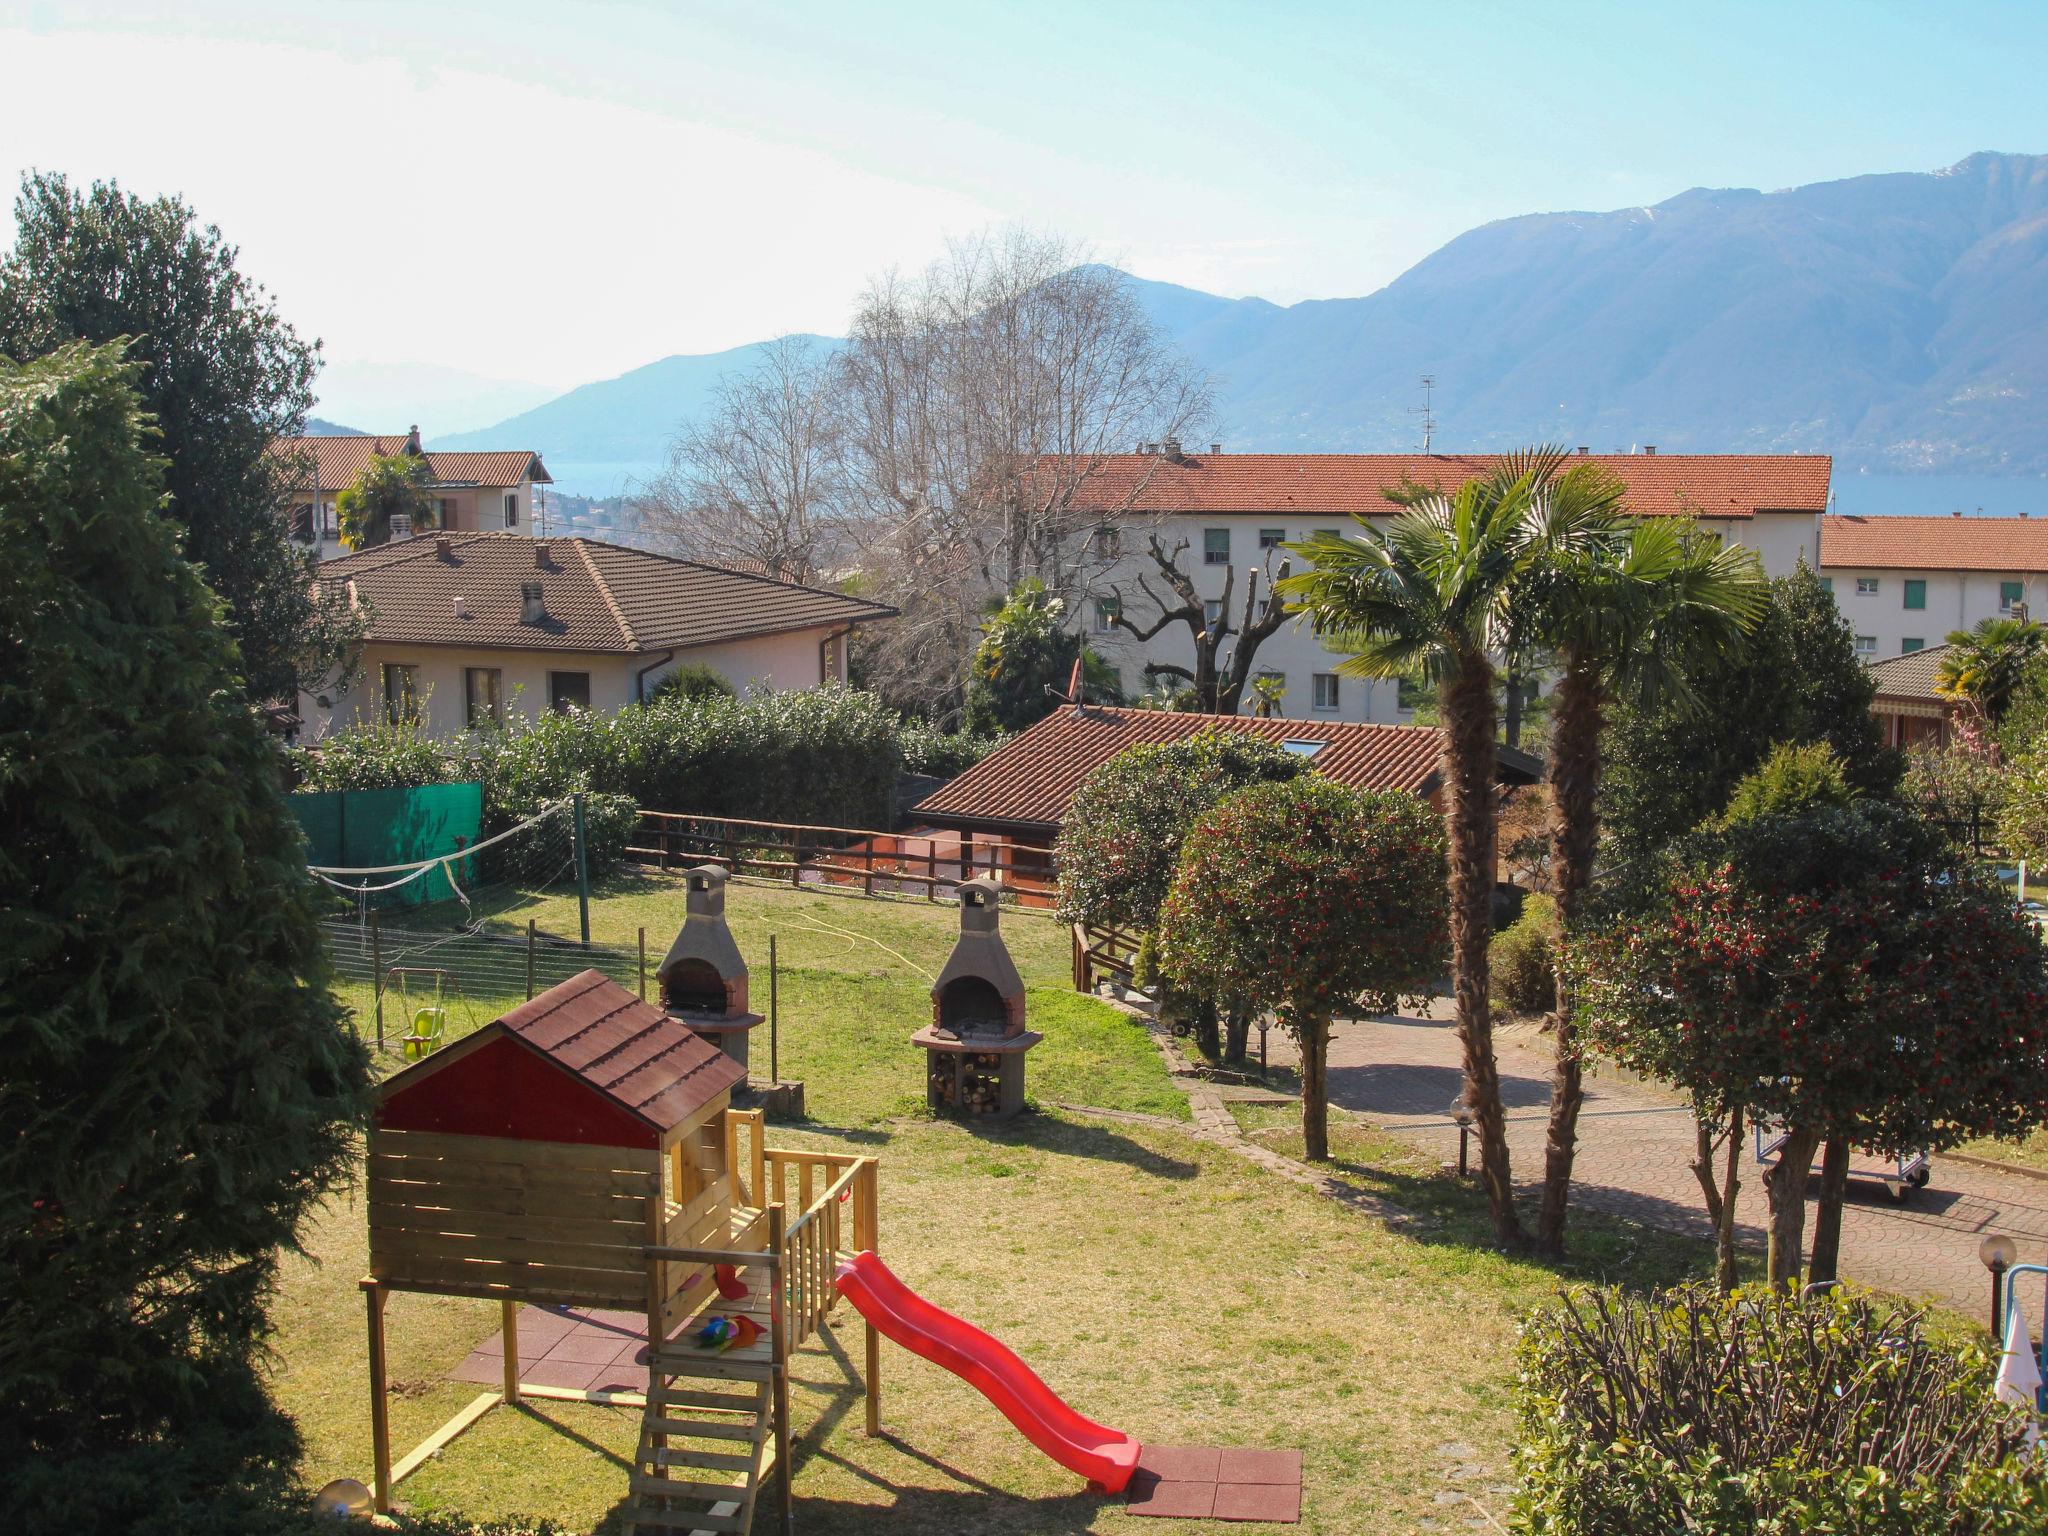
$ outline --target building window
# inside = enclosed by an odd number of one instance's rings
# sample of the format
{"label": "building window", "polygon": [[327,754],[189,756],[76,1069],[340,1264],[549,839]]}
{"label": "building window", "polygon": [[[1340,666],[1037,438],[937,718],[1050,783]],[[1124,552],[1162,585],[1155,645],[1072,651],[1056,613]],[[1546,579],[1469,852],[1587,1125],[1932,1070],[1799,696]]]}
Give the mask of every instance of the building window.
{"label": "building window", "polygon": [[830,684],[842,681],[842,636],[835,634],[826,639],[821,646],[821,683]]}
{"label": "building window", "polygon": [[1262,550],[1269,550],[1281,546],[1285,541],[1285,530],[1281,528],[1263,528],[1258,531],[1258,547]]}
{"label": "building window", "polygon": [[1823,576],[1819,578],[1820,584],[1825,591],[1832,595],[1834,590],[1833,585],[1833,578],[1830,576]]}
{"label": "building window", "polygon": [[1312,705],[1317,710],[1331,711],[1340,708],[1340,677],[1333,673],[1318,673],[1312,675]]}
{"label": "building window", "polygon": [[417,688],[417,666],[413,664],[385,663],[382,668],[383,691],[387,721],[393,725],[418,723],[419,718],[419,704]]}
{"label": "building window", "polygon": [[1096,599],[1094,607],[1094,630],[1099,633],[1113,632],[1117,626],[1117,621],[1120,615],[1120,599],[1113,595]]}
{"label": "building window", "polygon": [[1877,643],[1876,637],[1868,635],[1856,635],[1854,639],[1854,648],[1857,655],[1864,656],[1876,655]]}
{"label": "building window", "polygon": [[2024,583],[2020,581],[2001,581],[2000,586],[2000,612],[2007,612],[2024,601]]}
{"label": "building window", "polygon": [[504,724],[502,671],[498,668],[465,668],[466,723],[471,730]]}
{"label": "building window", "polygon": [[565,713],[572,708],[588,712],[590,705],[590,676],[588,672],[560,672],[550,671],[549,676],[549,699],[551,711]]}
{"label": "building window", "polygon": [[1921,637],[1907,637],[1901,640],[1901,655],[1911,654],[1925,648],[1926,641]]}
{"label": "building window", "polygon": [[1215,632],[1224,619],[1221,600],[1210,599],[1203,602],[1203,620],[1205,630]]}
{"label": "building window", "polygon": [[519,517],[518,498],[516,493],[507,493],[504,498],[504,517],[503,526],[507,529],[516,528],[519,524]]}
{"label": "building window", "polygon": [[1424,702],[1427,695],[1426,686],[1418,680],[1404,676],[1397,679],[1397,708],[1403,712],[1411,712]]}
{"label": "building window", "polygon": [[1903,582],[1903,607],[1908,610],[1920,610],[1926,608],[1926,581],[1922,579],[1908,579]]}
{"label": "building window", "polygon": [[1099,559],[1112,560],[1121,556],[1121,531],[1113,525],[1105,524],[1097,527],[1094,537],[1095,550]]}
{"label": "building window", "polygon": [[1879,579],[1874,577],[1859,577],[1856,581],[1856,591],[1858,595],[1876,595],[1879,590]]}
{"label": "building window", "polygon": [[1208,565],[1228,565],[1230,560],[1231,531],[1228,527],[1216,528],[1206,528],[1203,533],[1204,563]]}

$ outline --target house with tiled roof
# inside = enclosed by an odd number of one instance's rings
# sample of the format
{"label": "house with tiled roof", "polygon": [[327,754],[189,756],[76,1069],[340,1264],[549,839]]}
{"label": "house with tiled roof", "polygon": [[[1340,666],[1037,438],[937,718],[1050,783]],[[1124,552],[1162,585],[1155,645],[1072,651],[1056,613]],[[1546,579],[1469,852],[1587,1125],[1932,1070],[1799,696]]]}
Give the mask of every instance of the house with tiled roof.
{"label": "house with tiled roof", "polygon": [[334,687],[300,697],[301,729],[316,737],[333,723],[415,718],[433,735],[503,721],[513,709],[534,717],[546,709],[612,710],[649,697],[668,673],[686,664],[707,667],[735,687],[783,691],[845,682],[848,636],[856,626],[891,617],[896,610],[841,593],[583,538],[545,538],[497,531],[424,534],[330,560],[318,570],[322,594],[364,616],[366,634],[350,676]]}
{"label": "house with tiled roof", "polygon": [[[1819,570],[1851,628],[1859,656],[1873,661],[1899,657],[1936,644],[1954,630],[1973,628],[1984,619],[2030,612],[2039,619],[2048,600],[2048,519],[2017,518],[1952,516],[1827,516],[1821,521]],[[2036,585],[2045,585],[2042,600],[2033,596]]]}
{"label": "house with tiled roof", "polygon": [[374,456],[417,455],[425,461],[430,475],[428,490],[438,503],[437,527],[452,532],[504,531],[523,534],[535,532],[541,488],[553,482],[538,453],[530,450],[467,452],[424,451],[416,425],[403,435],[300,436],[275,439],[271,452],[282,463],[287,488],[282,510],[297,540],[316,547],[323,561],[346,553],[339,536],[338,496],[355,482]]}
{"label": "house with tiled roof", "polygon": [[1870,709],[1881,723],[1885,745],[1903,748],[1947,745],[1957,703],[1936,689],[1937,671],[1950,646],[1938,644],[1870,662],[1867,669],[1877,688]]}
{"label": "house with tiled roof", "polygon": [[[1028,847],[1048,847],[1056,839],[1078,789],[1090,773],[1130,746],[1178,741],[1209,729],[1264,737],[1305,758],[1312,768],[1337,782],[1357,789],[1402,790],[1432,799],[1438,791],[1445,737],[1438,728],[1325,720],[1264,718],[1089,706],[1056,710],[920,801],[908,814],[913,823],[1012,840]],[[1530,785],[1540,777],[1540,761],[1526,753],[1503,747],[1499,753],[1498,777],[1503,785]]]}
{"label": "house with tiled roof", "polygon": [[[1077,468],[1071,460],[1048,461],[1034,472],[1046,493],[1096,521],[1103,568],[1071,620],[1118,670],[1128,694],[1146,690],[1146,663],[1190,665],[1192,644],[1186,625],[1175,624],[1142,642],[1115,624],[1120,604],[1144,628],[1157,613],[1137,585],[1142,575],[1161,588],[1146,550],[1153,533],[1178,557],[1212,621],[1240,627],[1247,586],[1255,575],[1262,597],[1289,544],[1322,530],[1348,530],[1354,517],[1390,521],[1400,510],[1387,493],[1407,483],[1449,492],[1496,467],[1500,454],[1234,454],[1213,443],[1205,454],[1168,441]],[[1652,448],[1629,454],[1593,454],[1582,448],[1572,462],[1596,464],[1622,481],[1628,511],[1639,516],[1689,516],[1725,542],[1753,547],[1773,576],[1817,558],[1817,526],[1828,505],[1833,461],[1825,455],[1663,455]],[[1411,686],[1393,680],[1371,681],[1339,676],[1333,657],[1303,621],[1290,621],[1259,647],[1255,671],[1279,683],[1281,713],[1314,721],[1406,722],[1418,700]]]}

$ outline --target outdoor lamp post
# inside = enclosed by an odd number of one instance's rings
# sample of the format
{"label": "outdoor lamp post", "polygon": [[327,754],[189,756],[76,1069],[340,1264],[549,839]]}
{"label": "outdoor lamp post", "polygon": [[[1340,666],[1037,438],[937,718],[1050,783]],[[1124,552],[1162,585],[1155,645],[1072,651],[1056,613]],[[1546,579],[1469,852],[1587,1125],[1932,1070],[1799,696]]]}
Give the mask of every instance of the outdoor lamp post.
{"label": "outdoor lamp post", "polygon": [[1980,1242],[1979,1258],[1991,1274],[1991,1331],[1995,1341],[2002,1338],[2002,1294],[2004,1277],[2018,1258],[2017,1246],[2013,1238],[2000,1234],[1989,1234]]}
{"label": "outdoor lamp post", "polygon": [[1474,1120],[1473,1112],[1462,1093],[1451,1105],[1451,1114],[1459,1129],[1459,1147],[1457,1171],[1460,1178],[1469,1177],[1469,1139]]}

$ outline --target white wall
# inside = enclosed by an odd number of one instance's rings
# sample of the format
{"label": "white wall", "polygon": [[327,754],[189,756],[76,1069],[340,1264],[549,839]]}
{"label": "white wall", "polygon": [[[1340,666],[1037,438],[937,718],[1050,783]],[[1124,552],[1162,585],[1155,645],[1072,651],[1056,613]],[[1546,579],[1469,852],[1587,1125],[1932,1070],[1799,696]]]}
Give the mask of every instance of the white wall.
{"label": "white wall", "polygon": [[[1906,652],[1905,639],[1918,639],[1925,647],[1941,644],[1951,630],[1971,628],[1986,618],[2006,615],[2001,596],[2002,582],[2020,582],[2030,614],[2039,615],[2048,596],[2048,579],[2038,574],[1875,569],[1828,565],[1820,573],[1831,584],[1837,605],[1859,642],[1859,653],[1867,659],[1893,657]],[[1924,609],[1909,609],[1904,606],[1908,579],[1926,582]],[[1876,583],[1876,592],[1858,592],[1858,580]]]}
{"label": "white wall", "polygon": [[[333,710],[323,709],[312,695],[300,695],[301,740],[315,740],[333,725],[381,720],[384,715],[383,667],[387,663],[411,664],[427,734],[450,735],[466,729],[466,670],[473,667],[499,670],[505,707],[535,718],[549,706],[551,672],[588,672],[591,710],[609,713],[635,700],[636,675],[662,653],[632,655],[372,644],[365,647],[360,675],[346,693],[330,694]],[[649,692],[675,667],[695,663],[709,666],[741,693],[753,685],[776,691],[817,687],[821,680],[819,644],[835,631],[822,627],[681,650],[646,674],[644,685]],[[844,681],[845,644],[839,644],[835,681]]]}
{"label": "white wall", "polygon": [[[433,495],[453,502],[453,528],[457,531],[499,531],[505,529],[504,500],[508,494],[517,499],[517,520],[514,532],[534,534],[533,484],[528,480],[513,488],[487,487],[438,491]],[[353,553],[339,542],[339,522],[334,503],[339,493],[329,490],[320,497],[326,527],[318,543],[318,556],[323,562]],[[305,503],[303,494],[288,498],[288,507]]]}

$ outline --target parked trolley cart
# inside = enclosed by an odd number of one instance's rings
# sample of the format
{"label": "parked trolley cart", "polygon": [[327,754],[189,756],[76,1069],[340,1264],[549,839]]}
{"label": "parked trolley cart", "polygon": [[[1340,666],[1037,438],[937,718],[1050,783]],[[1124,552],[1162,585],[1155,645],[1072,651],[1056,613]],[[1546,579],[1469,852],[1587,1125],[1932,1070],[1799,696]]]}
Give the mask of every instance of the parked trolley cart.
{"label": "parked trolley cart", "polygon": [[[1927,1186],[1931,1176],[1930,1158],[1925,1150],[1916,1150],[1895,1158],[1882,1157],[1859,1148],[1853,1150],[1849,1173],[1851,1179],[1882,1183],[1893,1199],[1903,1203],[1913,1191]],[[1758,1166],[1768,1169],[1776,1165],[1786,1137],[1786,1129],[1759,1120],[1754,1126],[1755,1156]],[[1821,1170],[1817,1161],[1812,1168],[1816,1174]]]}

